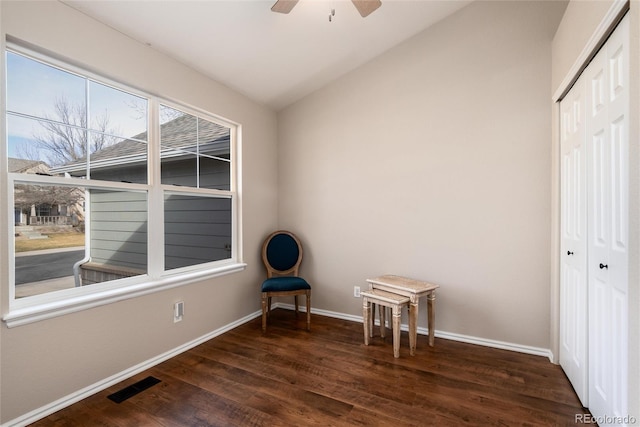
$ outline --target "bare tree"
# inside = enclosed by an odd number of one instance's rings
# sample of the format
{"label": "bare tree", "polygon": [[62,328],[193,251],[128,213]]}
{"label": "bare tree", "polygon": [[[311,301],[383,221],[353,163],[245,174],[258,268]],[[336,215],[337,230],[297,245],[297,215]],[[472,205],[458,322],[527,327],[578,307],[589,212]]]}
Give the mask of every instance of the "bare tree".
{"label": "bare tree", "polygon": [[[146,117],[148,112],[148,104],[146,100],[137,98],[132,98],[125,103],[136,114],[131,117],[137,119],[141,119]],[[163,124],[187,114],[183,112],[170,107],[163,106],[160,110],[159,114],[160,118],[160,123]]]}
{"label": "bare tree", "polygon": [[[87,120],[86,107],[83,102],[74,106],[63,97],[56,99],[52,115],[44,114],[45,121],[39,121],[42,131],[34,133],[35,149],[42,153],[46,153],[46,160],[50,167],[78,161],[86,161],[87,155],[98,151],[110,145],[119,140],[117,129],[110,127],[110,119],[107,111],[95,117],[91,124],[92,131],[87,131]],[[32,158],[34,153],[24,153]]]}
{"label": "bare tree", "polygon": [[72,206],[77,204],[81,204],[84,200],[84,192],[76,187],[56,186],[47,186],[27,184],[16,184],[15,189],[15,199],[14,203],[15,207],[19,208],[24,212],[29,212],[32,206],[43,205],[63,205]]}
{"label": "bare tree", "polygon": [[[44,120],[39,120],[40,130],[34,132],[32,138],[34,142],[31,146],[23,146],[19,152],[21,158],[44,161],[49,168],[75,162],[85,162],[88,155],[97,152],[122,139],[114,135],[119,135],[118,130],[110,126],[110,119],[107,111],[92,118],[91,125],[91,131],[87,131],[88,125],[86,107],[84,103],[73,104],[63,97],[59,97],[54,103],[52,113],[43,115]],[[68,206],[82,221],[82,212],[80,208],[84,199],[84,190],[74,187],[27,184],[16,184],[15,189],[15,207],[28,214],[33,206]]]}

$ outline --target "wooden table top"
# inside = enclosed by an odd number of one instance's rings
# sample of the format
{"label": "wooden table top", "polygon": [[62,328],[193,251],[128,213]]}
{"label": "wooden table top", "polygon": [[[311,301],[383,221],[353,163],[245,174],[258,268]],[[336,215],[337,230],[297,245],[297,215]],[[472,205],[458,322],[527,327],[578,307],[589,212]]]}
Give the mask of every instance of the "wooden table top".
{"label": "wooden table top", "polygon": [[365,280],[370,284],[383,286],[417,294],[435,290],[439,287],[439,285],[395,275],[384,275],[375,278]]}
{"label": "wooden table top", "polygon": [[365,297],[376,298],[387,302],[397,304],[401,304],[409,302],[410,298],[408,297],[393,293],[378,289],[374,289],[372,290],[362,291],[360,296]]}

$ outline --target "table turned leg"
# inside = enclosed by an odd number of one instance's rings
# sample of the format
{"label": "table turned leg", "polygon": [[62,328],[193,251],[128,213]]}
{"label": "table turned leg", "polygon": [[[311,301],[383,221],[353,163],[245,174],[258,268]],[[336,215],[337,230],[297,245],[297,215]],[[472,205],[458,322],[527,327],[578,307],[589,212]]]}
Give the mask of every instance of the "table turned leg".
{"label": "table turned leg", "polygon": [[368,320],[367,320],[369,324],[368,328],[369,332],[369,337],[373,337],[373,332],[375,324],[375,315],[376,305],[374,302],[370,302],[370,308]]}
{"label": "table turned leg", "polygon": [[392,318],[393,332],[393,348],[394,358],[399,358],[400,340],[400,334],[401,312],[401,305],[394,305],[392,308],[393,312],[392,314],[393,320]]}
{"label": "table turned leg", "polygon": [[418,308],[418,303],[419,299],[412,296],[409,309],[409,330],[410,352],[411,356],[415,355],[417,336],[417,322],[419,309]]}
{"label": "table turned leg", "polygon": [[429,346],[434,347],[435,327],[435,291],[433,291],[428,294],[427,298],[428,320],[429,345]]}
{"label": "table turned leg", "polygon": [[369,346],[370,328],[370,304],[367,297],[363,297],[363,317],[364,339],[364,344]]}

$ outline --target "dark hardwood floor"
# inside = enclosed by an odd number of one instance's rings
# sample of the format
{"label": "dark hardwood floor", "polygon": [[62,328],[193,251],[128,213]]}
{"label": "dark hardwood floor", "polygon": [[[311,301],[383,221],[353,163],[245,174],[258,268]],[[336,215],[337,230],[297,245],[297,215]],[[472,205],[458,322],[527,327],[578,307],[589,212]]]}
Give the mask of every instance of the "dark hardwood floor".
{"label": "dark hardwood floor", "polygon": [[[426,336],[418,336],[418,347],[414,358],[409,355],[407,332],[403,332],[399,359],[393,358],[390,330],[384,342],[379,336],[379,328],[370,346],[363,346],[362,324],[313,315],[311,332],[305,331],[305,317],[302,313],[296,318],[292,311],[273,310],[267,334],[262,335],[260,317],[123,382],[39,421],[34,426],[346,426],[354,425],[371,426],[456,426],[461,425],[484,426],[563,426],[575,424],[576,415],[585,413],[562,370],[545,358],[436,338],[435,348],[428,348]],[[106,396],[151,375],[162,381],[119,404],[109,400]]]}

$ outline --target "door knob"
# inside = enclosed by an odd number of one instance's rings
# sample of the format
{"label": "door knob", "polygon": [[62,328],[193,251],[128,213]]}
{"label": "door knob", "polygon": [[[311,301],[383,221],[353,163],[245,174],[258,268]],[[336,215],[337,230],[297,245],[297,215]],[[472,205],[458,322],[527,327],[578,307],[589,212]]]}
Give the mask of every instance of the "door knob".
{"label": "door knob", "polygon": [[608,269],[608,265],[600,263],[599,266],[600,269]]}
{"label": "door knob", "polygon": [[575,252],[567,251],[567,255],[573,255],[574,253]]}

